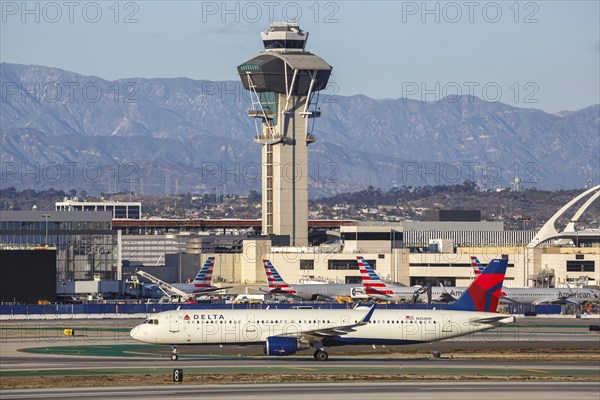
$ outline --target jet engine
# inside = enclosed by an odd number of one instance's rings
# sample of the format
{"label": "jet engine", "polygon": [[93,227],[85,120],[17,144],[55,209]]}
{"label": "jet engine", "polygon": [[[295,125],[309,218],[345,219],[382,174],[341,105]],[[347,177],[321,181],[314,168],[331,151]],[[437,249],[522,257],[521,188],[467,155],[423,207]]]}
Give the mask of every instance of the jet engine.
{"label": "jet engine", "polygon": [[278,356],[289,355],[295,354],[297,351],[304,350],[310,348],[310,346],[296,338],[273,336],[275,337],[268,337],[264,347],[264,351],[266,355],[274,355]]}
{"label": "jet engine", "polygon": [[367,299],[370,297],[365,293],[365,289],[362,287],[355,287],[350,289],[350,297],[353,299]]}

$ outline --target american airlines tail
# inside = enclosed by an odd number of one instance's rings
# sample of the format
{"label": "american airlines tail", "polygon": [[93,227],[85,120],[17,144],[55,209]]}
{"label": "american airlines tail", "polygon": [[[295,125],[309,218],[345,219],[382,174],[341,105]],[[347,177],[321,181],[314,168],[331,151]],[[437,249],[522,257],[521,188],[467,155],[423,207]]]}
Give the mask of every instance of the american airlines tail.
{"label": "american airlines tail", "polygon": [[480,275],[478,275],[468,288],[456,302],[451,305],[448,309],[452,310],[471,311],[488,312],[495,313],[499,303],[503,283],[508,263],[508,259],[493,259],[487,266]]}
{"label": "american airlines tail", "polygon": [[475,277],[481,274],[485,268],[475,256],[472,256],[470,257],[471,261],[471,265],[473,269]]}
{"label": "american airlines tail", "polygon": [[212,288],[212,275],[214,264],[215,257],[209,257],[205,263],[196,276],[193,282],[194,287],[199,288]]}
{"label": "american airlines tail", "polygon": [[297,292],[289,286],[283,279],[269,260],[263,260],[264,266],[266,272],[269,288],[272,294],[288,294],[293,295]]}
{"label": "american airlines tail", "polygon": [[367,295],[371,294],[388,295],[392,295],[395,293],[388,288],[386,284],[380,278],[373,269],[368,263],[362,256],[356,256],[361,275],[363,284],[365,288]]}

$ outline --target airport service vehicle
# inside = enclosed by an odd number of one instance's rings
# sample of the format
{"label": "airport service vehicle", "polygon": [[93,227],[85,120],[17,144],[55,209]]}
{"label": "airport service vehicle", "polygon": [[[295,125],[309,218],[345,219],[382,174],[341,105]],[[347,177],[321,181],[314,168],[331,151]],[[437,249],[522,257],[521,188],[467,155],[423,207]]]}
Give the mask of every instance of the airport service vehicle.
{"label": "airport service vehicle", "polygon": [[356,344],[383,345],[399,345],[437,341],[487,330],[516,321],[513,316],[496,313],[508,260],[501,259],[491,261],[482,274],[477,277],[458,301],[445,310],[390,310],[376,309],[376,305],[343,310],[329,309],[193,310],[174,310],[156,314],[131,330],[130,335],[133,339],[147,343],[173,345],[172,360],[178,360],[178,345],[219,345],[264,344],[264,354],[281,356],[294,354],[299,351],[312,349],[316,360],[324,361],[329,358],[325,347]]}
{"label": "airport service vehicle", "polygon": [[368,297],[360,284],[329,284],[325,283],[311,284],[297,284],[291,285],[286,283],[269,260],[263,260],[263,262],[269,286],[258,289],[265,293],[273,295],[280,295],[289,298],[311,301],[335,301],[338,296],[345,297],[349,297],[354,300],[366,300]]}

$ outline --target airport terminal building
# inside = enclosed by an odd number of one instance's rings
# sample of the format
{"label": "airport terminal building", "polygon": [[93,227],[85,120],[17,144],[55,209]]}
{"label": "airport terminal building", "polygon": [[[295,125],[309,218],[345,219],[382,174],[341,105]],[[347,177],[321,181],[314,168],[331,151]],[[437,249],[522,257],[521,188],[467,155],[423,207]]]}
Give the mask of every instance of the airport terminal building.
{"label": "airport terminal building", "polygon": [[[56,293],[61,294],[90,293],[108,293],[119,294],[121,283],[120,232],[112,230],[112,213],[107,211],[39,211],[0,211],[0,248],[3,252],[7,251],[54,250],[56,271],[55,275]],[[2,268],[12,268],[18,270],[24,266],[20,265],[2,265]],[[20,278],[29,285],[36,283],[28,279],[26,274]]]}

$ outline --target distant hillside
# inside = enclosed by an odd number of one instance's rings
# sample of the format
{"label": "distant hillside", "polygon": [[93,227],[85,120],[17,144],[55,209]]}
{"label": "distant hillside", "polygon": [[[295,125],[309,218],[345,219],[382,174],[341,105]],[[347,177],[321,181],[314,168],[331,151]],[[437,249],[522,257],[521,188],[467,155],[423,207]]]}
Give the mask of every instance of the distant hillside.
{"label": "distant hillside", "polygon": [[[260,145],[253,143],[254,121],[245,114],[249,106],[246,93],[238,82],[211,82],[186,79],[145,79],[133,78],[110,81],[52,68],[1,63],[2,99],[0,106],[0,154],[3,165],[2,187],[85,190],[91,193],[127,191],[148,194],[197,192],[246,193],[252,189],[260,190]],[[400,99],[375,100],[361,95],[349,97],[326,95],[322,97],[322,116],[316,123],[317,142],[310,146],[311,198],[327,196],[371,185],[387,189],[393,186],[453,184],[469,179],[482,186],[485,169],[487,187],[509,186],[517,173],[525,186],[547,189],[583,187],[587,177],[598,183],[600,159],[600,105],[558,115],[465,97],[431,103]]]}

